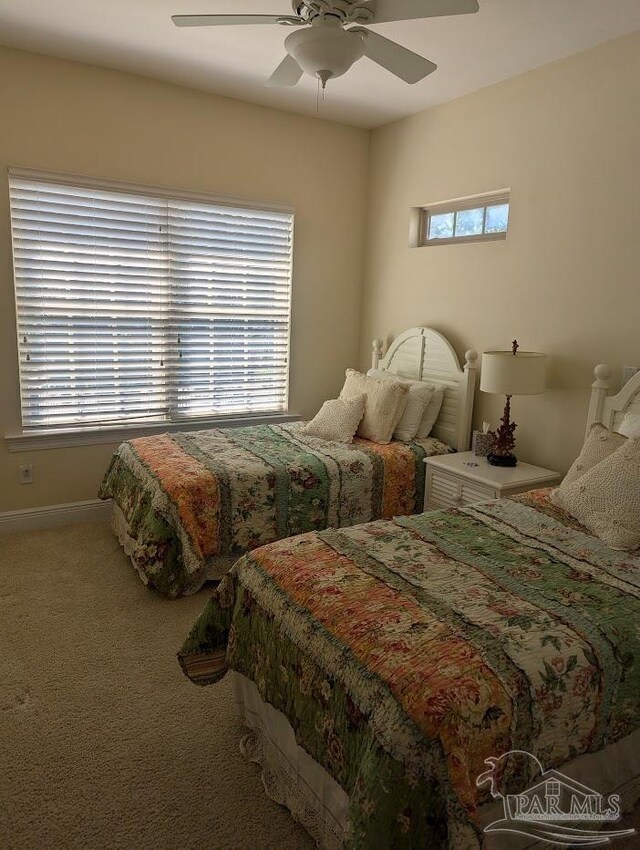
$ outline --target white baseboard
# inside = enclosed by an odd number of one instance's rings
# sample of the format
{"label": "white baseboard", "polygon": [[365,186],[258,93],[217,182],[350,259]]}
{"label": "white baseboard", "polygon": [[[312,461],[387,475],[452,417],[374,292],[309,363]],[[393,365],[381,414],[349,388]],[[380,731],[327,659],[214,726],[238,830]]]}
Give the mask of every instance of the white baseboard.
{"label": "white baseboard", "polygon": [[96,499],[85,501],[19,510],[0,513],[0,533],[42,529],[71,524],[93,521],[109,517],[111,508],[111,502]]}

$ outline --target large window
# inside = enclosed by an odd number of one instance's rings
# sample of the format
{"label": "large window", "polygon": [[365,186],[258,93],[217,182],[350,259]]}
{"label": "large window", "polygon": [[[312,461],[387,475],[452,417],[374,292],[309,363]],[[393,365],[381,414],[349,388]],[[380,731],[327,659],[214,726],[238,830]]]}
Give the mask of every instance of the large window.
{"label": "large window", "polygon": [[241,414],[283,412],[287,408],[293,214],[287,210],[251,208],[197,197],[173,197],[162,192],[10,172],[10,192],[23,430],[82,428]]}

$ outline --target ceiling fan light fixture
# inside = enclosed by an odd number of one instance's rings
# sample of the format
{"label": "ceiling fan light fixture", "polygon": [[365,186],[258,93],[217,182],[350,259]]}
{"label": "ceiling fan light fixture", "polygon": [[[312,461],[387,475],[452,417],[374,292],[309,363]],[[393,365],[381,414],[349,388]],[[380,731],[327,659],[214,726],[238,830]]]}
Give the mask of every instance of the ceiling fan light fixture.
{"label": "ceiling fan light fixture", "polygon": [[325,86],[327,79],[333,79],[344,74],[366,53],[366,34],[346,31],[339,26],[324,26],[313,26],[293,32],[285,40],[285,48],[305,72],[320,79]]}

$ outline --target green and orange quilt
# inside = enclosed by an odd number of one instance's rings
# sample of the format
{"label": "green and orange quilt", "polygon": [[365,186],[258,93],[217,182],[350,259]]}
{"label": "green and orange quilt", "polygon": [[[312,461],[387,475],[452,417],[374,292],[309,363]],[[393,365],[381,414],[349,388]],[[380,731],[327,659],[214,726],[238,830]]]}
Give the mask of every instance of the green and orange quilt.
{"label": "green and orange quilt", "polygon": [[267,425],[158,435],[126,441],[115,451],[98,496],[114,501],[114,528],[144,582],[171,598],[198,590],[210,575],[212,563],[226,558],[229,567],[237,556],[265,544],[294,535],[330,527],[344,527],[380,518],[413,514],[422,507],[424,488],[424,457],[452,451],[433,437],[416,443],[379,444],[359,439],[348,445],[302,435],[300,422],[286,425]]}
{"label": "green and orange quilt", "polygon": [[[349,830],[345,845],[353,850],[477,848],[482,844],[476,816],[489,791],[475,785],[488,757],[524,749],[548,768],[558,768],[581,754],[597,751],[640,728],[640,554],[613,551],[570,519],[540,492],[505,500],[303,535],[262,547],[241,558],[215,592],[178,655],[184,671],[197,685],[217,682],[230,668],[253,680],[264,700],[286,715],[300,744],[342,787],[349,797]],[[523,778],[515,771],[504,780],[520,791]]]}

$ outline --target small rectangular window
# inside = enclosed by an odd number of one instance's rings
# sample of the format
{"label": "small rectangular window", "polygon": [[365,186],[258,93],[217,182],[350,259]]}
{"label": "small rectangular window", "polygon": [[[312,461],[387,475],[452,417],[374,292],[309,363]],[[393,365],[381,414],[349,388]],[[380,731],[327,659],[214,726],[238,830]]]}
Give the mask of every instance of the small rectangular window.
{"label": "small rectangular window", "polygon": [[421,209],[421,221],[419,245],[446,244],[459,242],[486,241],[506,238],[509,221],[509,192],[501,192],[488,195],[430,205]]}

